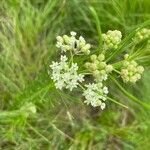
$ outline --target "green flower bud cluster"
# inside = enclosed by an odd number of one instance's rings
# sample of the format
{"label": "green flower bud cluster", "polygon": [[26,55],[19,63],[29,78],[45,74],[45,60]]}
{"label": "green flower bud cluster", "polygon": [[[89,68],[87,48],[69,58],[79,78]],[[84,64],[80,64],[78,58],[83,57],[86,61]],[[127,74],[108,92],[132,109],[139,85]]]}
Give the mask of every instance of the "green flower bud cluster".
{"label": "green flower bud cluster", "polygon": [[123,80],[125,83],[129,82],[134,83],[140,79],[141,79],[141,74],[143,73],[144,69],[144,67],[143,66],[139,66],[136,61],[133,60],[131,61],[128,60],[128,55],[125,55],[125,59],[123,63],[123,67],[121,69],[121,76]]}
{"label": "green flower bud cluster", "polygon": [[102,38],[104,43],[104,48],[105,50],[112,49],[117,49],[118,48],[118,44],[121,42],[122,35],[120,31],[116,30],[113,31],[109,30],[108,31],[106,34],[102,34]]}
{"label": "green flower bud cluster", "polygon": [[136,33],[134,38],[133,39],[134,42],[137,43],[141,42],[142,41],[150,38],[150,29],[144,28],[142,29]]}
{"label": "green flower bud cluster", "polygon": [[91,58],[91,62],[87,62],[85,65],[86,68],[91,72],[94,77],[95,77],[96,81],[100,81],[107,80],[108,73],[112,72],[113,68],[113,66],[111,65],[107,65],[105,61],[105,56],[102,54],[98,55],[99,56],[95,55],[91,55],[90,60]]}
{"label": "green flower bud cluster", "polygon": [[70,32],[70,35],[72,36],[65,35],[61,36],[63,37],[59,36],[56,37],[57,41],[56,47],[60,48],[62,52],[71,51],[72,51],[76,54],[81,53],[81,52],[88,55],[90,52],[91,45],[88,42],[87,44],[85,40],[81,35],[78,40],[76,37],[76,32],[72,32],[74,31]]}

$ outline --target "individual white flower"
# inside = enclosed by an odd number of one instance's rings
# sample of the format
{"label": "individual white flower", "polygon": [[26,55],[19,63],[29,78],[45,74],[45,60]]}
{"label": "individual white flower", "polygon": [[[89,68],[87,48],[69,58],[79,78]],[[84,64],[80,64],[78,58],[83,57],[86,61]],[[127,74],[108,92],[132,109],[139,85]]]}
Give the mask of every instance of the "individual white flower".
{"label": "individual white flower", "polygon": [[73,31],[70,32],[71,36],[76,36],[77,33]]}
{"label": "individual white flower", "polygon": [[64,57],[62,54],[60,59],[62,63],[63,62],[66,62],[68,59],[65,54]]}
{"label": "individual white flower", "polygon": [[80,74],[77,73],[78,69],[78,67],[77,63],[72,63],[70,66],[68,61],[67,63],[68,58],[65,56],[61,56],[60,61],[61,62],[52,62],[52,64],[50,66],[51,70],[52,68],[51,78],[55,83],[55,87],[58,89],[62,90],[64,88],[69,89],[71,91],[78,86],[79,82],[80,82],[80,83],[84,81],[84,75]]}
{"label": "individual white flower", "polygon": [[105,75],[102,75],[98,78],[95,80],[100,81],[106,81],[108,79],[108,75],[107,74],[103,74]]}
{"label": "individual white flower", "polygon": [[81,35],[78,40],[76,37],[76,35],[77,33],[73,31],[71,31],[70,34],[72,36],[64,35],[61,37],[62,36],[57,36],[56,38],[57,40],[56,47],[61,49],[62,52],[72,51],[73,52],[76,54],[82,53],[87,54],[91,53],[90,52],[91,45],[87,43],[86,42],[85,40]]}
{"label": "individual white flower", "polygon": [[118,44],[121,42],[122,35],[120,31],[116,30],[113,31],[109,30],[108,30],[106,34],[102,34],[102,36],[104,44],[104,48],[105,50],[112,49],[117,49],[118,48]]}
{"label": "individual white flower", "polygon": [[79,37],[80,45],[81,46],[82,46],[86,44],[86,43],[85,39],[81,36]]}
{"label": "individual white flower", "polygon": [[58,89],[62,90],[62,89],[65,85],[64,81],[58,80],[55,84],[56,89]]}
{"label": "individual white flower", "polygon": [[101,103],[101,108],[102,110],[105,109],[106,105],[105,103]]}
{"label": "individual white flower", "polygon": [[108,87],[105,86],[103,89],[104,94],[108,94],[109,92],[108,91]]}
{"label": "individual white flower", "polygon": [[92,84],[90,83],[85,85],[86,89],[85,91],[84,89],[83,96],[84,96],[86,100],[84,102],[88,105],[90,104],[94,107],[100,106],[102,110],[105,108],[105,103],[103,102],[107,99],[108,89],[106,86],[104,88],[103,85],[100,81],[99,83],[92,83]]}

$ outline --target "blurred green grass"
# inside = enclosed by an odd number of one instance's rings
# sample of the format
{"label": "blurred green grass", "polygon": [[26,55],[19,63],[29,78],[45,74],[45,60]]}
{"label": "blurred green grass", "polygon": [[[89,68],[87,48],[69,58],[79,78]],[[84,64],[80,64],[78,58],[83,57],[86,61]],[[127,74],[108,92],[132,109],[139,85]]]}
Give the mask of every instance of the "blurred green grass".
{"label": "blurred green grass", "polygon": [[[150,147],[150,130],[149,111],[125,97],[121,92],[118,92],[119,97],[129,105],[130,109],[126,110],[108,102],[108,108],[102,112],[100,110],[91,108],[83,104],[81,97],[77,96],[79,91],[74,92],[75,96],[70,93],[63,93],[58,91],[53,88],[53,84],[47,73],[48,67],[52,60],[57,60],[58,51],[55,47],[55,37],[58,35],[66,34],[73,30],[83,35],[88,41],[94,45],[98,45],[98,36],[94,19],[89,8],[91,5],[96,11],[100,20],[102,32],[112,29],[117,29],[122,31],[124,36],[129,34],[133,29],[142,23],[150,19],[150,0],[84,0],[86,1],[78,0],[18,0],[0,0],[0,65],[0,111],[5,113],[4,117],[0,112],[0,149],[5,150],[25,150],[29,149],[34,150],[57,149],[84,150],[88,149],[94,150],[101,149],[114,150],[118,149],[133,150],[148,150]],[[149,104],[150,96],[150,77],[149,67],[147,67],[142,80],[135,86],[128,89],[136,96]],[[27,102],[31,102],[36,105],[37,111],[35,115],[26,117],[20,114],[16,115]],[[117,87],[114,86],[112,95],[116,93]]]}

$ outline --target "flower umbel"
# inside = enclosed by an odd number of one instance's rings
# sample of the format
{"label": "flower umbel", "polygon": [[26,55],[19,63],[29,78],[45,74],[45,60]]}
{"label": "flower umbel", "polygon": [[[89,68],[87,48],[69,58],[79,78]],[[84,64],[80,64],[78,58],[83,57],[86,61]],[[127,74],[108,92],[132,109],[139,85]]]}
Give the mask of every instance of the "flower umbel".
{"label": "flower umbel", "polygon": [[107,78],[108,74],[112,72],[113,70],[113,66],[111,65],[107,65],[105,61],[105,56],[102,54],[98,55],[99,56],[95,55],[91,55],[91,62],[87,62],[85,65],[85,66],[92,74],[95,78],[95,80],[99,82],[100,81],[107,80]]}
{"label": "flower umbel", "polygon": [[75,54],[83,53],[88,55],[90,52],[91,45],[88,42],[87,44],[85,40],[81,35],[78,40],[76,37],[76,32],[72,31],[71,33],[70,31],[70,36],[67,35],[59,36],[56,37],[57,41],[56,47],[60,48],[62,52],[72,51]]}
{"label": "flower umbel", "polygon": [[134,38],[133,39],[134,42],[137,43],[138,43],[145,40],[150,38],[150,29],[144,28],[142,29],[136,33]]}
{"label": "flower umbel", "polygon": [[102,86],[104,85],[100,82],[98,83],[86,84],[85,87],[87,88],[83,93],[83,97],[84,95],[86,100],[84,102],[89,105],[90,104],[94,107],[100,106],[102,110],[105,108],[105,103],[104,103],[107,98],[106,99],[108,92],[108,88],[106,86]]}
{"label": "flower umbel", "polygon": [[129,82],[134,83],[140,79],[141,77],[142,72],[143,74],[144,68],[143,66],[139,66],[136,61],[132,60],[133,61],[129,61],[128,58],[130,56],[126,55],[125,54],[125,59],[123,63],[123,67],[121,69],[121,76],[124,82]]}
{"label": "flower umbel", "polygon": [[121,41],[122,35],[120,31],[116,30],[113,31],[109,30],[108,31],[106,34],[102,34],[103,41],[104,43],[104,48],[105,50],[112,49],[117,49],[118,47],[118,45]]}
{"label": "flower umbel", "polygon": [[[91,45],[85,41],[85,39],[81,36],[77,37],[77,33],[72,31],[69,35],[57,36],[57,42],[56,47],[60,49],[62,53],[66,53],[66,55],[62,55],[59,62],[53,62],[50,66],[52,71],[51,78],[54,82],[56,88],[61,90],[64,89],[69,89],[71,92],[75,88],[80,87],[83,92],[83,96],[85,97],[85,103],[94,107],[98,106],[103,110],[106,105],[105,103],[106,99],[110,100],[115,103],[125,107],[126,106],[106,95],[108,94],[108,90],[107,86],[104,86],[105,82],[113,71],[116,73],[112,74],[111,80],[119,74],[125,83],[129,82],[134,83],[141,78],[141,76],[144,70],[143,66],[139,65],[141,59],[148,53],[142,52],[141,47],[137,43],[143,41],[143,45],[146,43],[143,40],[147,39],[146,48],[149,49],[150,41],[149,39],[150,35],[150,30],[144,28],[136,33],[134,38],[134,42],[129,40],[121,45],[123,47],[119,53],[118,47],[120,43],[122,38],[122,33],[117,30],[111,31],[110,29],[106,34],[102,34],[102,38],[103,42],[98,43],[103,44],[100,49],[98,54],[98,49],[91,55],[90,60],[84,61],[89,58],[89,57],[83,56],[83,59],[76,59],[77,56],[85,54],[89,54],[90,52]],[[130,52],[124,56],[124,60],[120,60],[120,52],[128,52],[124,47],[128,41],[131,45],[131,52]],[[83,72],[82,74],[77,74],[78,68],[78,64],[74,61],[80,61],[80,66]],[[84,78],[84,74],[86,78],[88,80],[94,79],[93,80],[94,83],[85,82],[88,84],[83,84]],[[85,66],[84,70],[82,64],[85,62]],[[144,58],[146,59],[149,57],[147,56]],[[117,80],[115,83],[118,85]],[[139,63],[135,62],[139,60]],[[109,64],[110,61],[113,64]],[[115,56],[118,54],[119,57]],[[109,83],[109,80],[106,82]],[[113,50],[112,51],[107,50]],[[68,55],[68,57],[65,56]],[[129,56],[130,53],[130,58]]]}
{"label": "flower umbel", "polygon": [[62,61],[58,62],[52,62],[52,64],[50,66],[51,70],[52,68],[52,73],[51,78],[55,83],[56,88],[62,90],[63,88],[70,89],[68,90],[72,91],[74,87],[75,89],[79,83],[79,82],[83,82],[84,80],[84,76],[82,74],[78,74],[77,71],[78,71],[78,67],[77,63],[72,63],[70,66],[68,61],[67,63],[68,58],[65,56],[61,56],[60,60]]}

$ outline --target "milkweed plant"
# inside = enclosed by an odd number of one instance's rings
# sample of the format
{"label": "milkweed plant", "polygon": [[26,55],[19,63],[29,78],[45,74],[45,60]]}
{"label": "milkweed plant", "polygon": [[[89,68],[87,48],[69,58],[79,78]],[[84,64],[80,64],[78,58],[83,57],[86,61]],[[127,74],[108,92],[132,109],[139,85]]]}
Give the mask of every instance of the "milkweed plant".
{"label": "milkweed plant", "polygon": [[[60,90],[64,91],[65,89],[72,91],[77,88],[81,88],[83,98],[85,103],[94,107],[99,107],[103,110],[106,106],[107,100],[111,100],[118,104],[124,105],[114,100],[109,96],[108,81],[117,78],[117,79],[113,81],[120,80],[121,78],[124,84],[135,84],[139,80],[140,80],[144,71],[144,67],[139,63],[141,62],[137,60],[143,59],[141,58],[146,55],[145,51],[141,51],[141,48],[137,48],[139,43],[146,43],[146,47],[148,47],[150,42],[149,37],[150,39],[150,29],[143,28],[136,31],[131,39],[130,44],[128,47],[129,50],[123,52],[118,54],[118,52],[121,48],[123,42],[124,44],[123,36],[121,31],[115,30],[109,30],[105,33],[101,35],[101,43],[100,47],[93,51],[94,46],[88,43],[83,36],[77,36],[77,33],[73,31],[70,32],[70,35],[56,36],[57,41],[56,46],[59,50],[60,56],[59,61],[51,61],[49,73],[51,78],[54,82],[55,87]],[[78,57],[82,57],[85,58],[83,62],[78,64]],[[114,56],[115,62],[111,60]]]}

